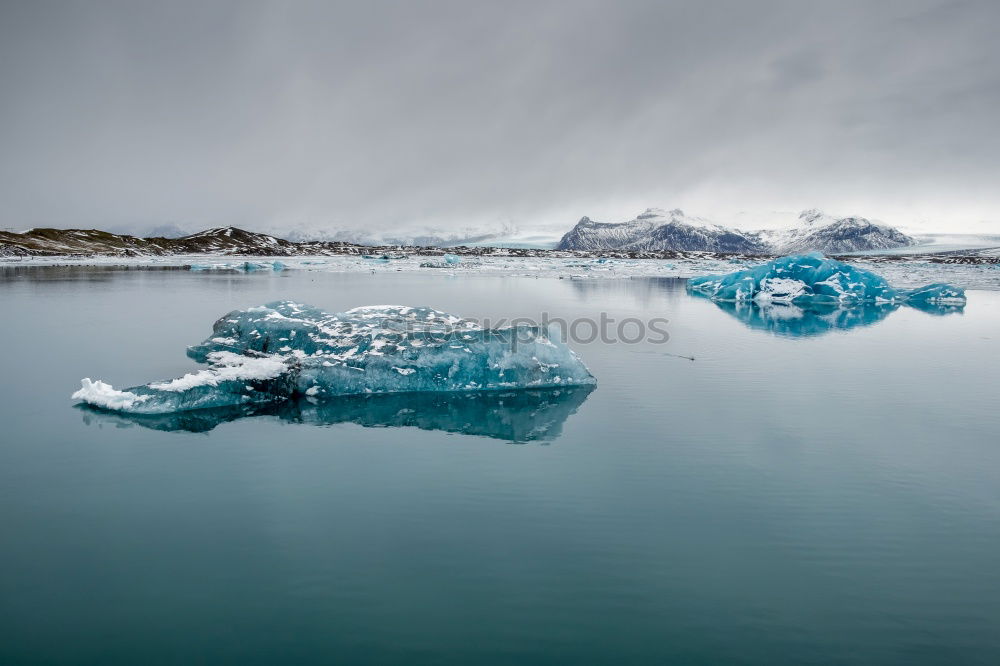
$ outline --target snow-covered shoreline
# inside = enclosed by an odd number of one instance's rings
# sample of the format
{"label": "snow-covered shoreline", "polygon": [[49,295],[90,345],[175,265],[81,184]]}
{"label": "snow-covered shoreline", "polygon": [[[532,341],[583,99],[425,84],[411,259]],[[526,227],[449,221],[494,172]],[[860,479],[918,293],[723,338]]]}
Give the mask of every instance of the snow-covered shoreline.
{"label": "snow-covered shoreline", "polygon": [[[460,257],[457,263],[448,263],[439,255],[406,254],[377,256],[342,255],[338,256],[244,256],[199,254],[132,257],[77,256],[13,257],[0,258],[0,270],[21,267],[96,266],[129,269],[160,269],[197,270],[204,272],[280,272],[291,270],[337,273],[374,274],[407,272],[457,277],[468,275],[485,275],[572,279],[688,278],[726,272],[763,263],[762,258],[735,256],[705,256],[674,259],[540,256],[522,257],[481,255]],[[943,263],[932,261],[927,254],[903,258],[851,257],[850,263],[878,273],[901,287],[914,287],[931,282],[948,282],[970,289],[1000,290],[1000,263]]]}

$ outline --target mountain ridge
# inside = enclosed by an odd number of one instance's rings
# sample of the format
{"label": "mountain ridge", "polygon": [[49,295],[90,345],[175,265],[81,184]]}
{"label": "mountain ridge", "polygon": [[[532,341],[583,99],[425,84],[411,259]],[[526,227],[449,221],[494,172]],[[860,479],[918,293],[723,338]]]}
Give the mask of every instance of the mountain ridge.
{"label": "mountain ridge", "polygon": [[[22,232],[0,231],[0,258],[37,257],[115,257],[119,258],[187,255],[248,256],[326,256],[379,254],[397,252],[435,256],[443,255],[447,252],[468,255],[547,256],[552,250],[533,247],[497,247],[485,245],[453,245],[446,248],[430,245],[410,245],[393,243],[372,245],[335,240],[294,241],[230,226],[212,228],[177,238],[137,236],[113,233],[96,229],[73,229],[35,228]],[[624,252],[620,256],[638,257],[642,253]],[[582,255],[585,253],[565,253],[564,256]],[[659,256],[661,252],[641,256]]]}
{"label": "mountain ridge", "polygon": [[[753,234],[732,237],[738,242],[729,245],[723,240],[716,243],[717,250],[678,250],[656,249],[656,243],[650,242],[631,249],[590,249],[562,250],[525,246],[456,245],[447,248],[396,244],[368,245],[338,241],[317,241],[297,242],[263,233],[249,231],[232,226],[209,229],[178,238],[144,237],[113,233],[96,229],[71,229],[37,228],[22,232],[0,231],[0,259],[59,257],[75,258],[90,257],[117,258],[196,255],[237,256],[308,256],[375,255],[398,253],[437,256],[446,252],[470,256],[546,257],[597,257],[643,259],[672,259],[730,255],[739,255],[747,258],[775,256],[775,250],[761,248],[760,240]],[[996,246],[987,244],[974,250],[947,247],[937,250],[930,248],[921,254],[945,257],[954,262],[960,256],[978,254]],[[787,244],[798,237],[791,231],[769,231],[771,244],[779,237]],[[697,233],[729,233],[724,226],[709,225],[696,228]],[[658,228],[653,216],[643,220],[646,230]],[[621,226],[613,223],[595,223],[586,218],[596,229]],[[738,248],[748,236],[754,244],[747,251]],[[857,218],[844,218],[849,225],[861,224]],[[892,260],[899,257],[885,256],[878,260]],[[818,229],[828,229],[829,225],[818,225]],[[837,252],[826,252],[836,257]]]}
{"label": "mountain ridge", "polygon": [[916,240],[893,227],[876,223],[861,217],[835,218],[813,208],[799,214],[800,225],[790,230],[762,230],[748,231],[715,224],[703,218],[687,216],[681,209],[666,210],[649,207],[634,219],[619,223],[596,222],[585,216],[561,239],[556,248],[560,250],[587,250],[700,251],[766,254],[786,254],[794,252],[817,251],[837,253],[888,249],[916,245]]}

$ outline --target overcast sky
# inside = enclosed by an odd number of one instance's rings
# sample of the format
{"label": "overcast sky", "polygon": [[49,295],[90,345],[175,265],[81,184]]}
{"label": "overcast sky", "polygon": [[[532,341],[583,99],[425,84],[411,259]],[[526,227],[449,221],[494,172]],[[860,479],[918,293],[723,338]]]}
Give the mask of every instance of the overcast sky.
{"label": "overcast sky", "polygon": [[145,228],[166,223],[195,228],[228,224],[271,229],[307,225],[364,228],[571,225],[581,216],[622,221],[648,206],[683,207],[688,213],[723,218],[744,210],[756,215],[814,207],[944,230],[1000,231],[1000,2],[913,0],[897,2],[650,1],[476,2],[221,2],[68,2],[0,0],[0,227],[87,226]]}

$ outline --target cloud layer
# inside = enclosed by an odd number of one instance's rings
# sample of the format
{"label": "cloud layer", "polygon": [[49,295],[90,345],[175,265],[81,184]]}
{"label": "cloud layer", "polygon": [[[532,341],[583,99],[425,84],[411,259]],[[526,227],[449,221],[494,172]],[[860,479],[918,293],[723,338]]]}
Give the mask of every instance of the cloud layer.
{"label": "cloud layer", "polygon": [[276,229],[309,226],[368,228],[569,225],[581,216],[624,220],[647,206],[679,207],[707,216],[819,207],[945,230],[1000,231],[1000,138],[995,119],[1000,102],[1000,42],[994,34],[1000,3],[917,0],[898,2],[657,2],[171,2],[4,3],[0,12],[0,227],[56,226],[195,227],[229,224]]}

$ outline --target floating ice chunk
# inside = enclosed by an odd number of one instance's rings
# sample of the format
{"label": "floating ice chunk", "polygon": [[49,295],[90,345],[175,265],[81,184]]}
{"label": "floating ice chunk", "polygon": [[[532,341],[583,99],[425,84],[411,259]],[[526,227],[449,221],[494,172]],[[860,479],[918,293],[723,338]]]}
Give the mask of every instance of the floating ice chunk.
{"label": "floating ice chunk", "polygon": [[99,380],[93,381],[85,377],[81,382],[81,388],[72,394],[71,398],[84,401],[89,404],[106,409],[128,411],[138,404],[147,400],[150,396],[137,394],[132,392],[115,390],[111,385]]}
{"label": "floating ice chunk", "polygon": [[885,279],[876,274],[824,256],[820,252],[801,255],[790,255],[750,268],[723,275],[712,275],[689,279],[687,289],[718,301],[795,304],[800,305],[882,303],[915,302],[946,302],[956,304],[965,302],[964,290],[949,285],[937,284],[910,291],[902,291],[892,288]]}
{"label": "floating ice chunk", "polygon": [[934,283],[919,288],[903,292],[907,303],[915,306],[919,304],[938,305],[964,305],[966,301],[964,289],[943,283]]}
{"label": "floating ice chunk", "polygon": [[[474,322],[425,307],[368,306],[333,315],[308,305],[282,301],[227,314],[215,323],[213,333],[205,342],[188,348],[188,355],[210,367],[174,380],[148,384],[121,392],[100,381],[96,391],[87,379],[74,397],[99,407],[139,414],[160,414],[211,407],[276,402],[300,396],[336,396],[375,393],[475,391],[591,385],[596,381],[576,355],[559,339],[540,327],[522,326],[503,329],[484,329]],[[558,374],[549,371],[558,366]]]}
{"label": "floating ice chunk", "polygon": [[442,260],[434,260],[422,262],[418,265],[422,268],[451,268],[461,263],[463,259],[459,256],[454,254],[447,253],[442,256]]}
{"label": "floating ice chunk", "polygon": [[231,263],[190,264],[187,268],[191,271],[208,271],[213,270],[249,272],[266,271],[268,270],[278,272],[286,269],[287,267],[282,261],[274,261],[252,262],[248,261]]}

